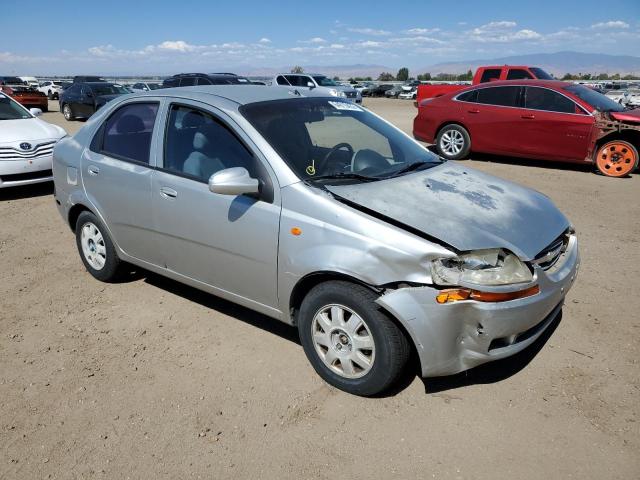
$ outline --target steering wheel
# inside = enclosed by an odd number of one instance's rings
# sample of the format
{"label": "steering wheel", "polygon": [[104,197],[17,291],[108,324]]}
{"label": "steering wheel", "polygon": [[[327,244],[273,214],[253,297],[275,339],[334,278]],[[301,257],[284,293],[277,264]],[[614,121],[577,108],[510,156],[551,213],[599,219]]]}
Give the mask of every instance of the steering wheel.
{"label": "steering wheel", "polygon": [[349,153],[350,151],[350,156],[353,157],[354,151],[352,146],[347,143],[343,142],[339,143],[332,148],[319,163],[317,171],[324,172],[326,168],[329,164],[329,159],[339,150],[345,147]]}

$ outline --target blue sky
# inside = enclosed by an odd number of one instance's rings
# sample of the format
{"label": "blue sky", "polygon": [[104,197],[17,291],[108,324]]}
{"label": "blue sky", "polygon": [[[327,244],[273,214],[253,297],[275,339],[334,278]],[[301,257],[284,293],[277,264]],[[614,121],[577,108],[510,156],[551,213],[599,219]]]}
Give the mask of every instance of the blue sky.
{"label": "blue sky", "polygon": [[392,67],[407,66],[415,68],[442,62],[496,57],[517,54],[572,50],[596,53],[640,55],[640,0],[574,1],[477,1],[455,0],[423,1],[332,1],[304,0],[275,2],[262,0],[221,1],[109,0],[100,2],[63,0],[59,2],[0,0],[0,21],[3,39],[0,43],[0,73],[42,74],[96,73],[107,74],[165,74],[188,70],[232,70],[248,72],[257,67],[282,67],[294,65],[335,65],[372,64]]}

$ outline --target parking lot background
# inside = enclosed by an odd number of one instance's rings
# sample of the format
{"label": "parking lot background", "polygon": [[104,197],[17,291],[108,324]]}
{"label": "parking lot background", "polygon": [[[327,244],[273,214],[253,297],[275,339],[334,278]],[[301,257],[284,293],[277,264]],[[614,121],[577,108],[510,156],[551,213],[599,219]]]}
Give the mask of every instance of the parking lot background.
{"label": "parking lot background", "polygon": [[[510,359],[486,365],[454,377],[422,380],[412,375],[387,397],[368,399],[351,396],[328,386],[315,374],[298,343],[296,330],[269,318],[156,275],[140,272],[123,284],[102,284],[84,270],[72,234],[54,207],[51,184],[0,191],[0,479],[69,478],[404,478],[632,479],[640,477],[639,374],[640,301],[635,290],[640,282],[640,236],[639,175],[619,180],[593,174],[590,168],[483,156],[462,163],[523,184],[547,194],[575,225],[581,243],[582,267],[577,281],[567,298],[561,321],[529,349]],[[415,111],[411,101],[365,98],[365,105],[409,133]],[[75,133],[83,122],[65,122],[53,101],[44,119]]]}

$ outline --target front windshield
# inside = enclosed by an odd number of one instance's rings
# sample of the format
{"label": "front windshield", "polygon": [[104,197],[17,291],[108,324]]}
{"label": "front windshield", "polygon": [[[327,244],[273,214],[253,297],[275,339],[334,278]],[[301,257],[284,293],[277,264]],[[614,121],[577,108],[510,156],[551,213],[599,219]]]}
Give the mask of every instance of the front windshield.
{"label": "front windshield", "polygon": [[129,89],[120,85],[110,85],[92,85],[91,88],[93,92],[96,96],[106,95],[123,94],[132,93]]}
{"label": "front windshield", "polygon": [[564,88],[567,91],[573,94],[587,103],[600,112],[620,112],[625,110],[624,106],[604,95],[603,94],[582,85],[570,85]]}
{"label": "front windshield", "polygon": [[326,183],[379,180],[432,166],[442,162],[437,156],[373,114],[354,104],[325,98],[297,98],[254,103],[242,106],[239,111],[262,135],[299,177],[304,180],[320,180]]}
{"label": "front windshield", "polygon": [[5,95],[0,93],[0,120],[6,120],[27,119],[33,117],[25,109]]}
{"label": "front windshield", "polygon": [[313,76],[314,79],[319,86],[326,87],[331,87],[338,86],[336,82],[329,78],[324,76]]}

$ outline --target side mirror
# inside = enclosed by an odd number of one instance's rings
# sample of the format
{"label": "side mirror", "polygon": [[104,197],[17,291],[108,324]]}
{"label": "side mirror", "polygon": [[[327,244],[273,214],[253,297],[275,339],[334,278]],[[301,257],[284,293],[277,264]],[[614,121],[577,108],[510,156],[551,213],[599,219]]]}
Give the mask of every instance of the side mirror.
{"label": "side mirror", "polygon": [[309,81],[307,83],[307,87],[311,88],[311,89],[315,88],[315,84],[313,82]]}
{"label": "side mirror", "polygon": [[209,180],[209,189],[211,192],[225,195],[231,195],[235,196],[245,194],[255,194],[259,193],[259,181],[251,177],[248,171],[243,167],[234,167],[222,170],[212,175]]}
{"label": "side mirror", "polygon": [[37,108],[30,108],[29,111],[33,116],[38,117],[42,115],[43,113],[41,109]]}

